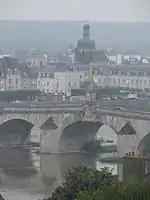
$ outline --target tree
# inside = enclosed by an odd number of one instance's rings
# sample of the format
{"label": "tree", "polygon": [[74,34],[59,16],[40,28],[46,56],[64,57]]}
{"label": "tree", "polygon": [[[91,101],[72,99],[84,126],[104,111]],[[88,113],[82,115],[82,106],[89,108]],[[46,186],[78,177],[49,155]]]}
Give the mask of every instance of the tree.
{"label": "tree", "polygon": [[114,184],[108,187],[103,189],[104,190],[98,190],[100,189],[90,192],[92,191],[79,191],[77,199],[80,200],[150,200],[150,183],[146,182],[140,182],[136,183],[127,183],[129,184],[120,183]]}
{"label": "tree", "polygon": [[94,140],[86,143],[82,148],[81,151],[87,151],[87,152],[96,154],[99,153],[103,153],[105,149],[104,148],[102,145],[103,141],[104,143],[103,139],[97,139],[99,140]]}
{"label": "tree", "polygon": [[57,188],[52,195],[52,197],[47,200],[69,200],[76,199],[79,192],[84,191],[86,190],[91,192],[92,193],[97,190],[101,191],[103,189],[111,185],[111,184],[115,184],[118,183],[118,178],[117,176],[112,174],[112,171],[108,170],[108,168],[104,168],[100,171],[82,166],[81,164],[79,167],[74,168],[68,172],[68,173],[65,178],[65,182],[61,185],[63,186]]}
{"label": "tree", "polygon": [[81,88],[88,88],[90,84],[90,82],[91,81],[87,80],[86,81],[85,80],[81,86]]}

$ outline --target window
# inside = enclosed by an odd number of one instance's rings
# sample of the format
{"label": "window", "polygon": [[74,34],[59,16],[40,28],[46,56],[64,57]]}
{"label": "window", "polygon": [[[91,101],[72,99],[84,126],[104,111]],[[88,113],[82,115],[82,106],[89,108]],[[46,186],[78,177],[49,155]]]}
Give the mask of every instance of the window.
{"label": "window", "polygon": [[47,86],[49,86],[49,81],[47,81]]}
{"label": "window", "polygon": [[144,76],[148,76],[148,72],[144,72]]}
{"label": "window", "polygon": [[11,78],[9,78],[9,84],[11,84]]}
{"label": "window", "polygon": [[140,80],[140,85],[142,85],[142,80]]}
{"label": "window", "polygon": [[74,82],[74,86],[76,89],[76,82]]}
{"label": "window", "polygon": [[80,79],[82,79],[82,75],[80,75]]}
{"label": "window", "polygon": [[53,73],[50,73],[49,76],[51,78],[53,78]]}
{"label": "window", "polygon": [[47,77],[47,73],[45,73],[45,77]]}
{"label": "window", "polygon": [[69,81],[68,84],[69,88],[71,85],[71,83]]}
{"label": "window", "polygon": [[9,90],[11,90],[11,86],[9,86]]}
{"label": "window", "polygon": [[49,89],[47,89],[47,93],[49,93]]}
{"label": "window", "polygon": [[109,82],[111,85],[111,78],[109,78]]}
{"label": "window", "polygon": [[40,86],[40,81],[38,81],[38,85]]}
{"label": "window", "polygon": [[41,77],[43,77],[43,73],[41,73]]}
{"label": "window", "polygon": [[118,79],[118,83],[120,84],[120,79]]}
{"label": "window", "polygon": [[144,84],[147,84],[147,82],[148,81],[144,80]]}
{"label": "window", "polygon": [[116,84],[116,79],[114,77],[114,84]]}
{"label": "window", "polygon": [[16,79],[16,84],[18,84],[18,79]]}
{"label": "window", "polygon": [[150,81],[149,79],[149,83],[150,85]]}
{"label": "window", "polygon": [[18,89],[18,86],[16,86],[16,89]]}

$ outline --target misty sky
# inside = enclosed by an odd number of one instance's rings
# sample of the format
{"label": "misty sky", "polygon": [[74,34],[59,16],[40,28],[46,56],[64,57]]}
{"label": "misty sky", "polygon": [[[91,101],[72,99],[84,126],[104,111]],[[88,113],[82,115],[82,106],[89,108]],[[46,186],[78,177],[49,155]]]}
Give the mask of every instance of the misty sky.
{"label": "misty sky", "polygon": [[89,20],[94,21],[92,20],[101,21],[150,21],[150,0],[0,0],[0,20]]}

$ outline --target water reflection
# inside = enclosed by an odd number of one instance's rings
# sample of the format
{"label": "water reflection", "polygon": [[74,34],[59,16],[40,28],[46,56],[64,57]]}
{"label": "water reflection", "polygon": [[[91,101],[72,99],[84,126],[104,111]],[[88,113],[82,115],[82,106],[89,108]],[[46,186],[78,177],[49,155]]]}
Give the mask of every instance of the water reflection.
{"label": "water reflection", "polygon": [[35,175],[37,171],[34,167],[32,160],[31,152],[29,150],[21,148],[13,148],[9,147],[11,148],[0,148],[0,170],[1,170],[10,177],[26,178],[31,176]]}
{"label": "water reflection", "polygon": [[81,154],[77,154],[75,155],[66,155],[68,156],[63,155],[58,157],[59,164],[60,168],[61,174],[65,175],[68,171],[68,169],[72,169],[71,168],[79,165],[82,164],[88,167],[90,167],[96,169],[96,158],[91,156]]}
{"label": "water reflection", "polygon": [[[96,161],[96,158],[81,154],[69,155],[60,155],[56,156],[52,155],[42,155],[37,156],[29,150],[18,148],[0,148],[0,176],[1,190],[5,188],[9,194],[12,189],[14,193],[18,192],[24,195],[24,192],[26,192],[32,196],[37,195],[49,196],[56,187],[61,184],[64,180],[64,176],[68,171],[68,169],[78,165],[82,163],[88,167],[96,168],[99,169],[106,166],[106,164],[102,164]],[[107,164],[107,167],[114,168],[114,173],[117,173],[117,166],[113,165]],[[25,198],[27,200],[30,198]],[[38,166],[37,164],[38,161]]]}

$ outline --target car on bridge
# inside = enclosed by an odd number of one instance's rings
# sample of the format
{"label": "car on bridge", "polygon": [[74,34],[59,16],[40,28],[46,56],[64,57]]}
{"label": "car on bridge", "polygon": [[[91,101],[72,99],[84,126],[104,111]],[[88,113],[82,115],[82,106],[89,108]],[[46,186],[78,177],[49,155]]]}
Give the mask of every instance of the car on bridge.
{"label": "car on bridge", "polygon": [[128,110],[122,107],[116,107],[113,109],[126,112]]}

